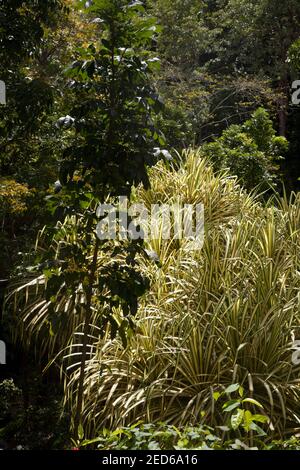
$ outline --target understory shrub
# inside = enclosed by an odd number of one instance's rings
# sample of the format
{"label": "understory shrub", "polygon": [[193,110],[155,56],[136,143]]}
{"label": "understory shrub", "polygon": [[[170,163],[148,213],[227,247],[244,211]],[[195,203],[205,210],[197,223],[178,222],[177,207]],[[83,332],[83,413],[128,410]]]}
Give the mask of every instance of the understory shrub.
{"label": "understory shrub", "polygon": [[[196,251],[185,251],[187,241],[157,238],[149,241],[147,248],[156,254],[156,261],[143,257],[143,269],[151,279],[151,289],[143,298],[137,315],[136,326],[128,340],[126,349],[119,337],[112,339],[109,332],[99,339],[97,323],[103,313],[98,307],[99,288],[95,286],[93,292],[93,317],[90,329],[89,357],[85,368],[83,425],[86,438],[95,436],[104,427],[109,429],[130,426],[140,421],[147,423],[163,422],[172,426],[222,426],[224,422],[222,406],[214,397],[232,384],[239,383],[243,388],[247,397],[257,400],[262,406],[269,421],[263,425],[269,441],[296,434],[300,423],[299,402],[300,398],[299,379],[300,366],[292,361],[295,342],[300,337],[299,324],[300,297],[299,292],[300,194],[275,199],[265,206],[253,195],[249,196],[226,171],[216,175],[206,159],[202,159],[202,151],[191,150],[185,153],[179,170],[159,162],[151,171],[151,190],[139,189],[135,195],[136,200],[142,200],[147,207],[156,203],[205,204],[205,236],[203,249]],[[80,315],[80,295],[67,296],[58,288],[57,302],[53,305],[50,299],[45,299],[45,279],[43,273],[36,277],[33,272],[10,296],[19,326],[17,338],[27,346],[34,345],[49,354],[50,360],[61,368],[65,383],[66,403],[72,408],[72,398],[78,386],[79,371],[77,365],[81,347],[82,319]],[[55,333],[48,330],[53,318],[56,323]],[[72,232],[69,225],[65,241]],[[113,311],[117,319],[121,312]]]}

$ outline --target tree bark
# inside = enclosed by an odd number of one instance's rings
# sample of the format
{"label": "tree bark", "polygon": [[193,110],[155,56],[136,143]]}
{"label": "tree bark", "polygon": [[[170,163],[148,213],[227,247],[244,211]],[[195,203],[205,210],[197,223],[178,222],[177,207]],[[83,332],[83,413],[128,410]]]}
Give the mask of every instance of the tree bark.
{"label": "tree bark", "polygon": [[278,100],[278,107],[279,129],[279,135],[285,137],[287,136],[287,132],[288,110],[289,100],[288,96],[289,90],[289,85],[288,78],[287,80],[286,78],[281,81],[279,90],[281,95],[279,99]]}
{"label": "tree bark", "polygon": [[97,263],[99,247],[99,240],[97,236],[94,247],[93,258],[89,275],[89,284],[86,296],[85,318],[83,334],[82,353],[81,360],[79,381],[77,397],[77,402],[75,418],[74,423],[74,436],[75,440],[79,440],[79,427],[81,423],[81,419],[83,406],[84,386],[85,365],[86,365],[88,342],[88,336],[89,330],[92,314],[92,306],[93,286],[95,282],[97,269]]}

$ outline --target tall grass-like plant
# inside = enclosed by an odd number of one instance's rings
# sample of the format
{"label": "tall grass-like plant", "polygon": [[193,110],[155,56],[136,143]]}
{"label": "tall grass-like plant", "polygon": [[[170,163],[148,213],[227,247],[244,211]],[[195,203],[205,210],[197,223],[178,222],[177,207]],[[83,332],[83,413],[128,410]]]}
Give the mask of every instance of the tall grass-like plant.
{"label": "tall grass-like plant", "polygon": [[[179,170],[159,164],[151,170],[151,189],[139,191],[138,196],[149,206],[153,203],[178,201],[189,203],[203,202],[205,209],[205,238],[202,250],[185,252],[185,241],[155,239],[149,241],[149,249],[156,250],[159,260],[156,265],[145,259],[142,267],[152,279],[152,287],[139,309],[137,329],[126,349],[118,339],[111,340],[108,333],[104,338],[91,340],[90,353],[85,367],[83,420],[87,435],[91,436],[102,427],[116,427],[131,424],[139,420],[151,422],[158,421],[181,425],[210,424],[219,426],[224,423],[223,412],[213,393],[223,390],[233,383],[241,383],[247,396],[256,398],[263,406],[264,411],[269,418],[268,433],[278,435],[292,433],[300,427],[299,401],[300,397],[299,380],[300,366],[292,363],[293,341],[300,337],[299,323],[300,299],[299,288],[300,200],[298,195],[276,200],[265,207],[252,196],[247,195],[233,178],[224,173],[216,175],[197,150],[185,153]],[[68,348],[68,358],[62,359],[63,353],[57,360],[65,376],[66,399],[70,403],[78,386],[79,374],[72,351],[78,352],[78,335],[72,335],[62,340]],[[31,326],[40,311],[31,304],[32,315],[30,323],[23,310],[20,314],[25,329],[34,337],[39,331]],[[246,405],[252,409],[251,401]]]}

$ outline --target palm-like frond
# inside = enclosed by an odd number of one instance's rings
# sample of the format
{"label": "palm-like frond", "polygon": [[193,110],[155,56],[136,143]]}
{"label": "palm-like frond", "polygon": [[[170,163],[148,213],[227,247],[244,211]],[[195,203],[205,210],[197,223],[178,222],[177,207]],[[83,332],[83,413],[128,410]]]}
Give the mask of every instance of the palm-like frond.
{"label": "palm-like frond", "polygon": [[[84,421],[87,433],[91,434],[103,426],[116,426],[132,423],[138,420],[196,424],[202,419],[211,424],[222,424],[221,413],[212,396],[214,390],[238,381],[264,405],[265,411],[271,418],[272,425],[278,434],[297,429],[300,422],[299,401],[300,397],[299,378],[300,367],[292,364],[292,341],[299,336],[300,295],[299,291],[300,199],[298,195],[277,201],[277,206],[263,207],[255,198],[244,193],[235,180],[225,174],[215,175],[205,160],[201,160],[197,150],[185,153],[181,168],[177,171],[159,164],[151,170],[152,187],[149,191],[140,190],[138,194],[149,208],[153,203],[205,203],[205,237],[203,250],[192,252],[184,251],[185,240],[165,240],[158,237],[148,242],[149,248],[156,251],[160,261],[159,266],[144,260],[143,268],[152,278],[152,288],[141,304],[137,321],[137,329],[125,350],[118,339],[111,341],[108,334],[101,340],[91,325],[91,348],[85,371]],[[43,297],[43,278],[29,281],[16,290],[18,315],[23,325],[23,332],[30,338],[37,335],[45,350],[67,347],[68,358],[59,362],[65,374],[66,401],[74,407],[79,373],[76,365],[79,351],[80,316],[50,341],[44,337],[43,326],[47,317],[47,305]],[[56,308],[69,310],[73,302],[66,298]],[[100,307],[95,301],[93,321],[96,325]]]}

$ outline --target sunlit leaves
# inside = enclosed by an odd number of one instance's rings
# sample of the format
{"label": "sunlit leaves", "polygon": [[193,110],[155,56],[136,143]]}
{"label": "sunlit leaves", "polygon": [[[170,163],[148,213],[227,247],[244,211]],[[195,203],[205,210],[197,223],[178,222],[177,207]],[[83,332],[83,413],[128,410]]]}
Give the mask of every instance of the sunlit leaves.
{"label": "sunlit leaves", "polygon": [[262,189],[266,189],[272,184],[276,184],[276,179],[279,168],[278,163],[286,153],[288,148],[288,141],[283,137],[277,137],[272,122],[267,111],[259,107],[243,125],[234,125],[230,126],[223,132],[221,136],[213,142],[203,145],[202,149],[204,154],[210,157],[216,169],[225,168],[229,168],[231,173],[239,178],[244,187],[250,190],[258,186]]}
{"label": "sunlit leaves", "polygon": [[4,217],[8,215],[19,215],[27,210],[27,206],[26,201],[31,193],[27,185],[18,183],[14,180],[4,178],[0,178],[0,214]]}
{"label": "sunlit leaves", "polygon": [[[149,183],[147,175],[147,166],[155,163],[155,147],[164,145],[164,135],[156,128],[154,116],[161,112],[163,105],[161,97],[156,91],[151,81],[151,75],[160,65],[157,57],[152,58],[147,49],[159,29],[154,19],[147,16],[141,3],[115,0],[111,2],[101,1],[94,1],[88,10],[91,16],[97,14],[97,18],[101,18],[101,37],[99,42],[77,50],[80,55],[66,71],[66,76],[72,80],[71,87],[80,98],[70,112],[78,135],[71,146],[65,148],[60,168],[60,179],[63,184],[72,185],[73,176],[77,173],[81,174],[84,182],[92,185],[101,197],[106,193],[117,194],[129,194],[132,186],[142,183],[147,187]],[[69,125],[61,118],[56,125]],[[163,150],[165,157],[169,158],[168,150]]]}

